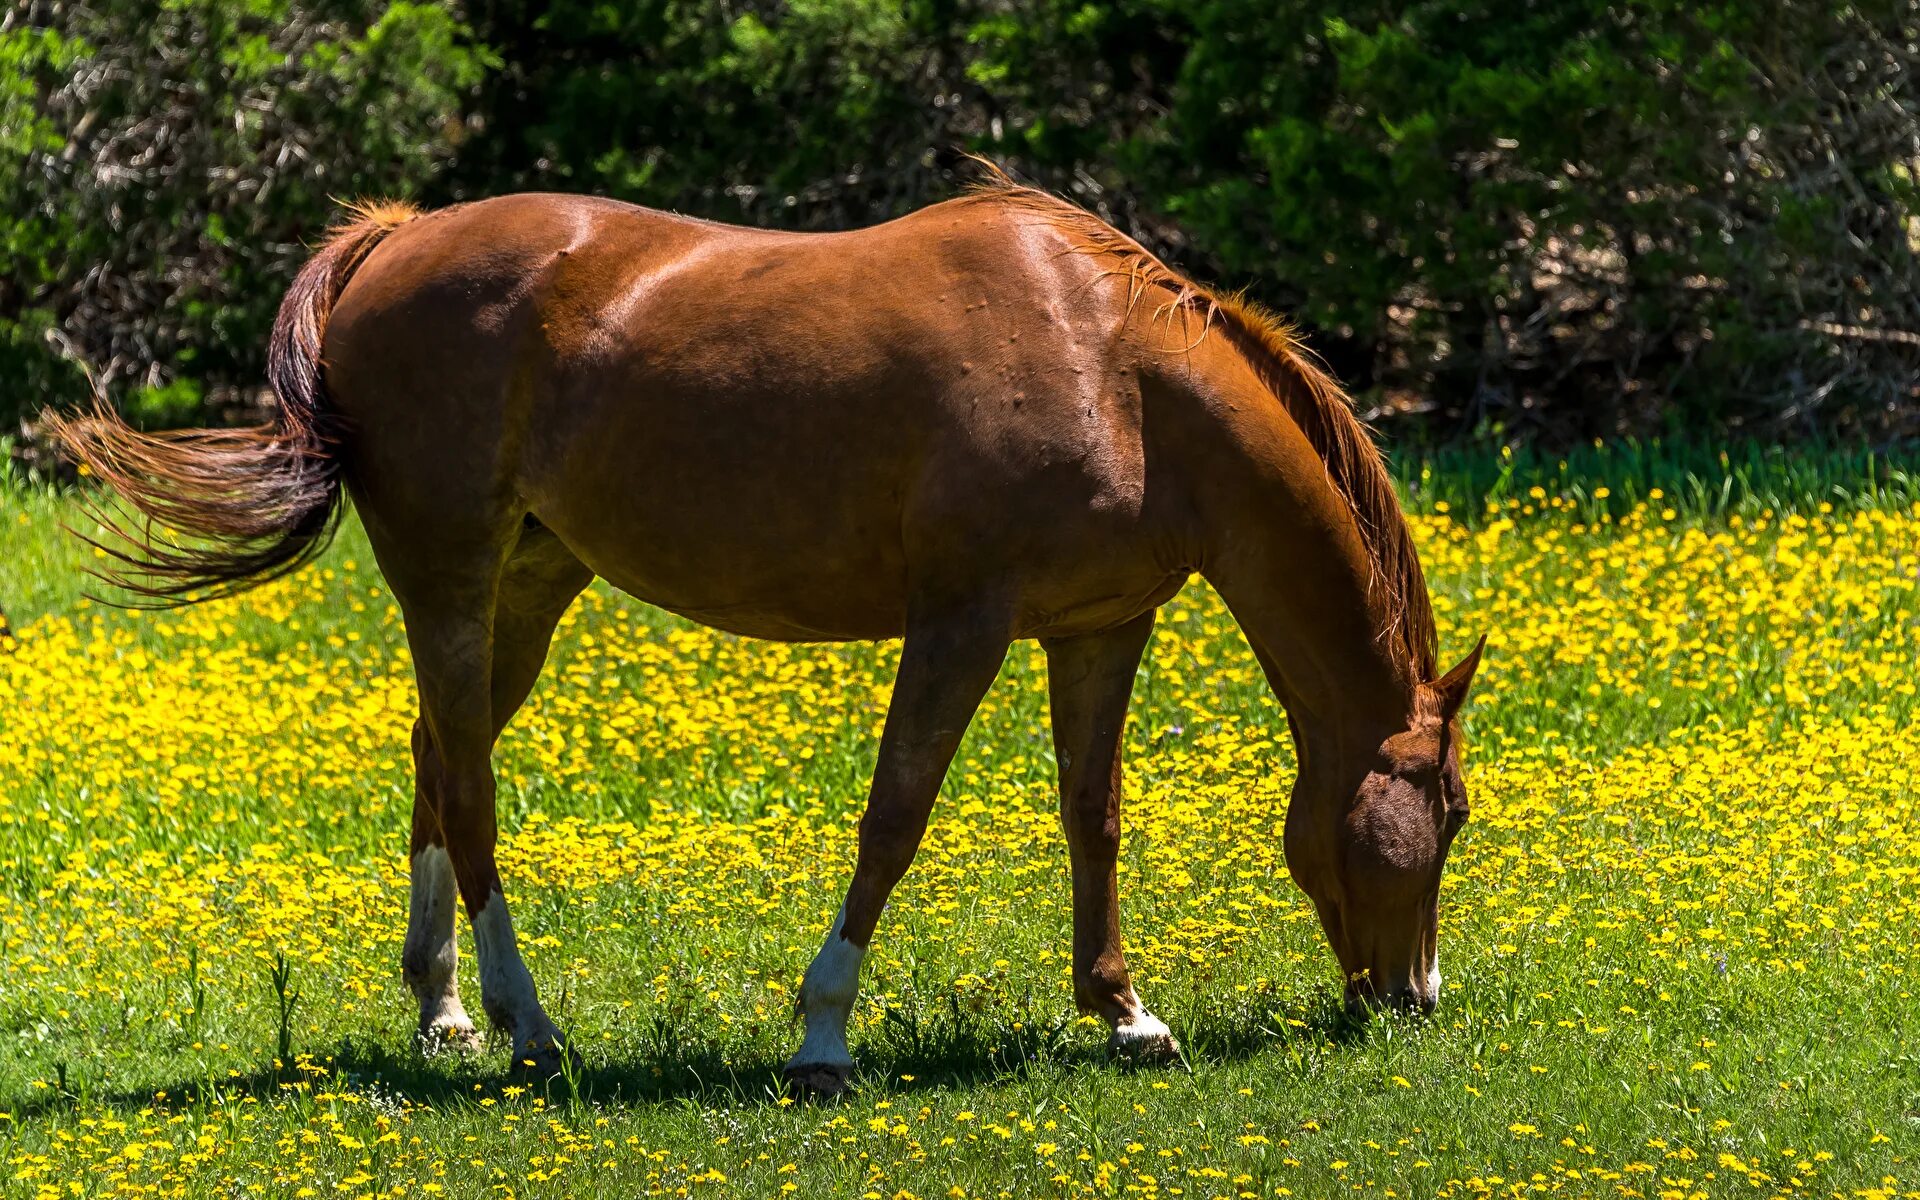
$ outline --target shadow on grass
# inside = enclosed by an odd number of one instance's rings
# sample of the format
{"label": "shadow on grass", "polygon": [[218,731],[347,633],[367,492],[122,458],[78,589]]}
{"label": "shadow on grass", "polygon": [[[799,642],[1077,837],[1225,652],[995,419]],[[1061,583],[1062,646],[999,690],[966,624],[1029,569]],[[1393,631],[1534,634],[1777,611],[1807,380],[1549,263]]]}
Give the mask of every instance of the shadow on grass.
{"label": "shadow on grass", "polygon": [[[15,1119],[24,1121],[72,1107],[144,1108],[158,1104],[177,1109],[229,1103],[247,1097],[266,1104],[332,1090],[369,1092],[424,1108],[462,1109],[513,1085],[529,1088],[560,1107],[572,1102],[628,1107],[671,1105],[719,1108],[782,1104],[790,1095],[782,1075],[783,1057],[750,1049],[660,1039],[640,1052],[607,1061],[588,1055],[575,1073],[543,1080],[521,1076],[506,1066],[503,1042],[474,1057],[426,1057],[411,1048],[347,1038],[319,1058],[325,1070],[283,1069],[271,1063],[253,1071],[182,1079],[155,1087],[70,1091],[62,1086],[15,1107]],[[1248,1005],[1212,1010],[1198,1020],[1176,1025],[1186,1061],[1176,1064],[1137,1064],[1109,1055],[1102,1039],[1070,1018],[1024,1021],[943,1011],[928,1018],[894,1007],[859,1041],[855,1091],[883,1095],[944,1092],[1016,1083],[1040,1073],[1103,1071],[1129,1074],[1189,1070],[1238,1062],[1292,1043],[1339,1051],[1365,1043],[1391,1018],[1353,1020],[1329,995],[1279,1009]]]}

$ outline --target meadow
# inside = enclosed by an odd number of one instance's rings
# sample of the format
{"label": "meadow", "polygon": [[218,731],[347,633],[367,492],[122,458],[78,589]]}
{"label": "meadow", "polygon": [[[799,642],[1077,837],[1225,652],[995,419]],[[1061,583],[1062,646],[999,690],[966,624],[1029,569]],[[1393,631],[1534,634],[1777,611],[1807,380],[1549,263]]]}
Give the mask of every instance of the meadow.
{"label": "meadow", "polygon": [[755,644],[688,625],[596,585],[565,620],[547,676],[498,749],[504,867],[530,968],[584,1057],[576,1077],[537,1085],[509,1074],[502,1044],[477,1059],[420,1058],[398,960],[404,926],[412,684],[399,616],[352,525],[318,566],[251,595],[174,613],[129,614],[80,599],[88,552],[57,525],[85,521],[72,496],[14,478],[0,497],[0,814],[0,1196],[1027,1196],[1920,1196],[1920,728],[1915,727],[1920,481],[1868,455],[1593,450],[1570,461],[1443,457],[1404,479],[1449,663],[1483,630],[1491,640],[1467,720],[1473,817],[1451,856],[1443,897],[1444,998],[1431,1020],[1345,1018],[1333,959],[1280,854],[1293,757],[1279,710],[1219,601],[1198,581],[1164,611],[1134,692],[1122,888],[1130,955],[1142,994],[1182,1039],[1184,1066],[1142,1070],[1106,1060],[1103,1028],[1072,1013],[1067,875],[1038,647],[1016,646],[951,771],[929,840],[879,928],[852,1029],[858,1090],[840,1105],[794,1104],[780,1087],[794,989],[844,888],[896,647]]}

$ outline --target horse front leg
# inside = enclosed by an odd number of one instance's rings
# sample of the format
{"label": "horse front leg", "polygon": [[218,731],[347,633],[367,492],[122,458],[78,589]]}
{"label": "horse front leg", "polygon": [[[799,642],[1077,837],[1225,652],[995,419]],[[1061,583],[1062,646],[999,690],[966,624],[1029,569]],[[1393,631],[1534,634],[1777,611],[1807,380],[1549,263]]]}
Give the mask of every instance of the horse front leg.
{"label": "horse front leg", "polygon": [[1123,950],[1117,891],[1117,863],[1121,840],[1122,748],[1125,722],[1136,671],[1155,619],[1151,610],[1124,625],[1098,634],[1047,641],[1051,714],[1061,785],[1061,818],[1070,853],[1073,901],[1073,977],[1077,1005],[1083,1011],[1099,1014],[1110,1026],[1110,1051],[1132,1057],[1173,1058],[1179,1051],[1170,1030],[1142,1004],[1132,984]]}
{"label": "horse front leg", "polygon": [[884,906],[918,850],[941,784],[969,721],[998,672],[1009,644],[1004,622],[976,613],[956,619],[909,623],[866,809],[860,824],[857,863],[845,899],[821,949],[805,973],[795,1009],[806,1024],[803,1042],[784,1070],[790,1083],[797,1091],[831,1097],[846,1091],[853,1069],[845,1032],[857,994],[859,970]]}

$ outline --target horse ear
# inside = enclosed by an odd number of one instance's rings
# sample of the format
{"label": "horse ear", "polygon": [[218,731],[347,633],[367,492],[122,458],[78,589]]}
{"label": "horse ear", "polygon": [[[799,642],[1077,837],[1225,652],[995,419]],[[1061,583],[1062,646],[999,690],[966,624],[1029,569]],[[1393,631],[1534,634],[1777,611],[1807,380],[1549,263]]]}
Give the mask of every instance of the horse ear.
{"label": "horse ear", "polygon": [[1447,673],[1430,685],[1439,701],[1440,715],[1444,721],[1451,721],[1463,707],[1469,695],[1472,681],[1480,661],[1486,642],[1484,633],[1469,654]]}

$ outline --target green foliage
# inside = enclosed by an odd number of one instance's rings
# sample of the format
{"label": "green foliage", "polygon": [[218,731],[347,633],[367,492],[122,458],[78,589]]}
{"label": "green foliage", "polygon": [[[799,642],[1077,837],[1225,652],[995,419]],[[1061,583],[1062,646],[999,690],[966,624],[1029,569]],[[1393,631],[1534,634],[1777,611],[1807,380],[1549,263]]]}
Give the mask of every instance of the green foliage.
{"label": "green foliage", "polygon": [[[1437,404],[1452,411],[1446,425],[1518,438],[1680,428],[1682,421],[1778,421],[1826,399],[1830,424],[1873,425],[1896,409],[1911,421],[1915,375],[1912,347],[1854,338],[1857,329],[1916,328],[1912,192],[1894,185],[1915,153],[1920,90],[1899,48],[1912,40],[1914,13],[1887,5],[1774,2],[1713,5],[1540,0],[1530,4],[1303,5],[1269,21],[1250,3],[1201,5],[1167,115],[1142,143],[1135,173],[1192,237],[1325,333],[1336,358],[1392,412]],[[1838,338],[1809,324],[1848,326]]]}
{"label": "green foliage", "polygon": [[289,0],[106,0],[89,6],[20,5],[25,20],[0,35],[0,146],[30,169],[0,176],[0,238],[12,267],[0,288],[0,420],[86,395],[88,373],[147,420],[200,421],[246,410],[258,395],[264,336],[285,285],[330,217],[331,197],[418,193],[457,146],[464,100],[492,61],[445,6],[360,0],[313,5]]}
{"label": "green foliage", "polygon": [[940,81],[961,71],[963,47],[953,5],[933,0],[797,0],[793,3],[728,5],[681,0],[509,2],[491,5],[478,30],[500,52],[503,67],[488,83],[480,104],[485,132],[460,159],[459,180],[466,195],[536,187],[592,190],[731,219],[821,228],[863,223],[942,197],[948,185],[929,169],[928,151],[942,143],[946,121]]}
{"label": "green foliage", "polygon": [[202,388],[201,418],[237,415],[257,398],[262,336],[285,281],[330,215],[330,197],[381,192],[440,202],[524,189],[587,190],[725,220],[825,230],[879,221],[949,194],[961,177],[953,151],[976,150],[1095,209],[1180,264],[1295,313],[1377,419],[1422,440],[1466,435],[1509,442],[1781,428],[1899,435],[1920,428],[1920,311],[1920,75],[1913,66],[1920,16],[1901,0],[1557,0],[1385,3],[1374,0],[1037,0],[1016,7],[984,0],[489,0],[462,6],[370,0],[113,0],[83,8],[17,0],[22,19],[0,29],[0,149],[30,168],[0,177],[0,244],[13,268],[0,284],[0,420],[85,391],[84,362],[120,398],[185,377]]}
{"label": "green foliage", "polygon": [[124,404],[127,413],[137,426],[148,428],[175,428],[192,424],[205,401],[201,386],[189,378],[176,378],[164,385],[139,387],[131,390]]}

